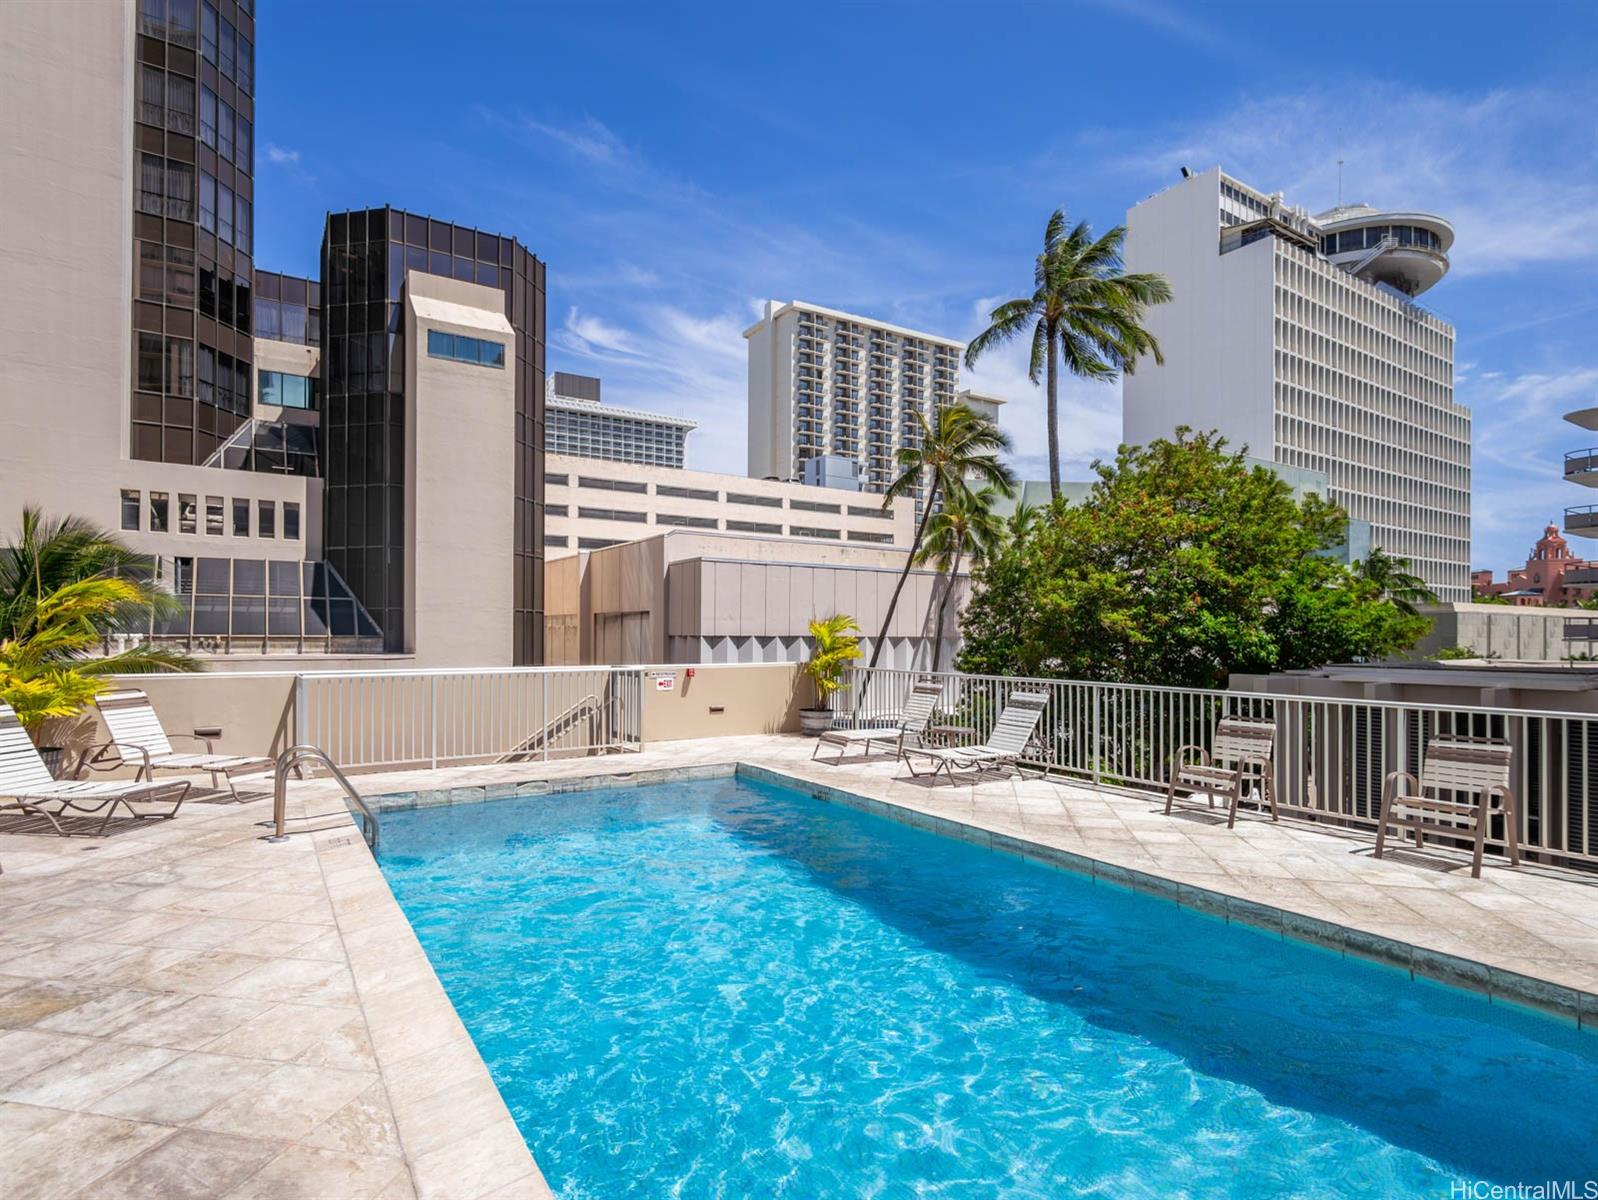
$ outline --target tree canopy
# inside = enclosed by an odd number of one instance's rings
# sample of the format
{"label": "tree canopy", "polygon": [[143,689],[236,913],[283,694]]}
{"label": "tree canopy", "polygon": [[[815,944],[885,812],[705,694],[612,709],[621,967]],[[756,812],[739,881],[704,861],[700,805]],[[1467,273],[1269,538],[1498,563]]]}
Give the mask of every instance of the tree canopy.
{"label": "tree canopy", "polygon": [[1227,450],[1224,438],[1183,428],[1171,439],[1120,449],[1114,464],[1094,464],[1099,477],[1087,499],[1075,506],[1058,499],[1006,540],[976,577],[975,592],[961,623],[965,641],[958,666],[968,672],[1035,675],[1172,685],[1223,686],[1231,672],[1268,672],[1383,657],[1412,646],[1427,629],[1427,620],[1409,613],[1374,581],[1326,554],[1343,540],[1346,518],[1341,509],[1312,493],[1300,501],[1277,475]]}

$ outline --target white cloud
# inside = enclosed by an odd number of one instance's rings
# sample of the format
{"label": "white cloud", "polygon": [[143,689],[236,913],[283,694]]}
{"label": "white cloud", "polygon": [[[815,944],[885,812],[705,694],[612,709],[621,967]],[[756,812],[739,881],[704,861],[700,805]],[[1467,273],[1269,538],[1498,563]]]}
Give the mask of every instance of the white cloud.
{"label": "white cloud", "polygon": [[274,143],[268,142],[265,147],[266,156],[268,161],[274,164],[281,165],[297,166],[300,162],[300,151],[280,146]]}
{"label": "white cloud", "polygon": [[621,165],[631,162],[634,157],[618,136],[601,121],[586,114],[580,121],[564,125],[527,118],[522,119],[522,126],[528,131],[553,140],[592,164]]}
{"label": "white cloud", "polygon": [[1598,228],[1591,216],[1598,204],[1598,178],[1591,165],[1598,154],[1598,125],[1572,116],[1593,111],[1595,97],[1527,88],[1473,93],[1436,92],[1387,83],[1365,82],[1252,98],[1226,114],[1174,130],[1157,150],[1120,164],[1132,173],[1169,181],[1182,164],[1200,169],[1215,164],[1267,191],[1282,190],[1291,202],[1316,210],[1332,207],[1338,195],[1338,160],[1343,160],[1343,198],[1384,207],[1433,211],[1450,220],[1458,234],[1450,261],[1460,275],[1510,271],[1548,263],[1567,263],[1598,258]]}

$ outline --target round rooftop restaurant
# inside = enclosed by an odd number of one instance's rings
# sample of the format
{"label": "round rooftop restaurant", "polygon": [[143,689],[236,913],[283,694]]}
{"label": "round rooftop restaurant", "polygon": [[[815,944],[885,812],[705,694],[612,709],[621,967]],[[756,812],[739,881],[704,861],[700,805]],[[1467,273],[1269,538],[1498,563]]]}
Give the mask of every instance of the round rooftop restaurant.
{"label": "round rooftop restaurant", "polygon": [[1364,203],[1340,206],[1317,215],[1315,221],[1321,231],[1321,253],[1333,262],[1374,283],[1384,284],[1412,298],[1429,289],[1445,276],[1449,268],[1447,253],[1455,239],[1451,223],[1438,215],[1409,211],[1380,211]]}

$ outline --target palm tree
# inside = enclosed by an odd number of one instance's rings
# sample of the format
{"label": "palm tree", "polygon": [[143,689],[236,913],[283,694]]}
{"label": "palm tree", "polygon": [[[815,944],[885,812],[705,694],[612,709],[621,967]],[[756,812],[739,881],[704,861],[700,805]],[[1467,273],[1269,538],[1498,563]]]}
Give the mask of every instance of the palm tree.
{"label": "palm tree", "polygon": [[847,686],[843,681],[844,672],[860,657],[859,628],[853,617],[846,614],[836,614],[828,618],[810,620],[809,633],[814,646],[811,658],[803,665],[802,670],[814,683],[818,710],[829,710],[832,696]]}
{"label": "palm tree", "polygon": [[1035,385],[1041,372],[1046,378],[1048,451],[1052,497],[1060,495],[1057,354],[1073,374],[1087,379],[1112,380],[1119,373],[1132,373],[1139,356],[1151,353],[1158,363],[1164,360],[1156,340],[1141,324],[1146,307],[1171,300],[1172,289],[1163,275],[1122,272],[1122,246],[1127,230],[1118,225],[1097,239],[1085,221],[1067,231],[1064,209],[1056,209],[1045,226],[1043,251],[1036,257],[1033,294],[1005,302],[990,312],[990,326],[969,343],[964,357],[970,369],[982,354],[1030,330],[1032,337],[1029,376]]}
{"label": "palm tree", "polygon": [[1404,614],[1414,616],[1417,604],[1435,604],[1438,599],[1421,578],[1410,572],[1410,563],[1408,559],[1391,556],[1379,548],[1373,548],[1364,560],[1354,562],[1352,570],[1357,577],[1373,585],[1380,596],[1389,600]]}
{"label": "palm tree", "polygon": [[[203,670],[200,660],[166,649],[143,644],[115,655],[97,655],[109,634],[147,632],[151,618],[181,613],[181,603],[151,580],[151,560],[128,547],[121,539],[75,516],[50,521],[38,509],[24,508],[19,532],[0,551],[0,639],[18,644],[32,641],[48,626],[54,630],[43,644],[43,651],[51,662],[76,664],[84,674],[138,673]],[[62,637],[62,626],[70,627],[73,637]],[[101,586],[73,587],[93,582]]]}
{"label": "palm tree", "polygon": [[933,562],[947,577],[937,611],[932,669],[939,672],[948,611],[963,561],[968,555],[973,568],[981,565],[1006,537],[1006,522],[992,510],[1000,494],[992,486],[973,491],[962,484],[950,490],[943,507],[929,521],[924,541],[918,556],[919,563]]}
{"label": "palm tree", "polygon": [[[963,404],[947,405],[938,411],[935,423],[920,417],[920,435],[915,445],[902,446],[896,454],[900,473],[884,494],[883,508],[887,508],[894,499],[913,494],[924,477],[927,483],[922,512],[910,551],[890,599],[868,666],[877,667],[899,599],[940,497],[966,486],[967,480],[1008,493],[1014,488],[1014,476],[996,455],[1010,448],[1009,439],[992,421]],[[870,680],[869,672],[862,686],[862,701]]]}

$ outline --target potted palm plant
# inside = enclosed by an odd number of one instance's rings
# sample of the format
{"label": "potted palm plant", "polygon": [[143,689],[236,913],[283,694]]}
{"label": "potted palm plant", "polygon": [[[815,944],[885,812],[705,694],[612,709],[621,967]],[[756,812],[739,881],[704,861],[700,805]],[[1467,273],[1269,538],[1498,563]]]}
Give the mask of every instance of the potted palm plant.
{"label": "potted palm plant", "polygon": [[846,670],[862,656],[859,641],[859,628],[852,616],[836,614],[829,618],[813,620],[809,623],[809,633],[813,643],[812,655],[801,670],[813,681],[815,692],[815,706],[800,709],[801,731],[808,735],[818,734],[830,728],[832,720],[831,698],[847,686],[843,678]]}

